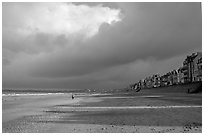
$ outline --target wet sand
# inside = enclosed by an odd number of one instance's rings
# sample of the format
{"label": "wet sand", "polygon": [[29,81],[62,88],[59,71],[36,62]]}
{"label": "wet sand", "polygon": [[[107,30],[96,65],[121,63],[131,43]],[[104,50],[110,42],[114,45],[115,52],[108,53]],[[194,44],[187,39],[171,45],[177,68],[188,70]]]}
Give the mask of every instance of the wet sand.
{"label": "wet sand", "polygon": [[128,93],[106,94],[84,95],[78,96],[77,95],[73,101],[70,94],[59,95],[20,97],[3,97],[2,102],[3,117],[2,122],[2,132],[8,132],[47,133],[97,133],[116,133],[129,132],[127,133],[141,132],[145,133],[174,132],[178,133],[185,132],[202,133],[202,94],[171,93],[142,91],[139,93]]}

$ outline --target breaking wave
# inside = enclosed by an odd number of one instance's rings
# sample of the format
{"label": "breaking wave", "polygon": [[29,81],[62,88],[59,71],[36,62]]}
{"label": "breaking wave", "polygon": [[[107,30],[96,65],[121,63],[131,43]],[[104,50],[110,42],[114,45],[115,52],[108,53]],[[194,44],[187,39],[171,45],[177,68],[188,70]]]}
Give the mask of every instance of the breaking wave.
{"label": "breaking wave", "polygon": [[6,94],[2,94],[2,96],[41,96],[52,95],[65,94],[63,93],[8,93]]}

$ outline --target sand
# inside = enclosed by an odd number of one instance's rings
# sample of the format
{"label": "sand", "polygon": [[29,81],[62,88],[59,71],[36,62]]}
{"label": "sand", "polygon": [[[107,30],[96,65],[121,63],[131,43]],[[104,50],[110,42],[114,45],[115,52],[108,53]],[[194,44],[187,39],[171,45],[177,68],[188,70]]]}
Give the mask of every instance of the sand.
{"label": "sand", "polygon": [[71,99],[71,94],[52,95],[42,96],[23,96],[9,97],[4,96],[2,100],[2,133],[16,133],[20,132],[25,133],[124,133],[133,133],[137,132],[148,133],[184,133],[188,132],[197,133],[202,133],[202,94],[170,93],[145,93],[141,92],[139,93],[97,94],[92,95],[90,94],[75,96],[74,100]]}

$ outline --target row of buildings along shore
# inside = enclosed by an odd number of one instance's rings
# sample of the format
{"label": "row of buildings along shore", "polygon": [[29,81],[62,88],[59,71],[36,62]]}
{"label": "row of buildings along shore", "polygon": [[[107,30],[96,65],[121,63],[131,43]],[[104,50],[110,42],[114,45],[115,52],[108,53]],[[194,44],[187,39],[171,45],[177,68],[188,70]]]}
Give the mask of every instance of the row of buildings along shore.
{"label": "row of buildings along shore", "polygon": [[194,53],[191,55],[186,57],[186,58],[183,62],[183,63],[182,67],[178,68],[177,70],[173,70],[161,76],[159,74],[155,74],[153,75],[140,80],[136,83],[130,85],[130,88],[134,89],[143,88],[152,88],[168,86],[180,84],[196,82],[202,81],[202,52],[196,52],[198,53]]}

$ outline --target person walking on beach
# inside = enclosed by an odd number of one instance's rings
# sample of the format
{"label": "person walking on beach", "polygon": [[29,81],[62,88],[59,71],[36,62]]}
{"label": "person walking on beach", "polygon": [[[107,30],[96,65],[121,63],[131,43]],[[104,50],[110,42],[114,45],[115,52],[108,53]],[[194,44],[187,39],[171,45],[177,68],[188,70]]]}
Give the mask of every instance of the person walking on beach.
{"label": "person walking on beach", "polygon": [[74,99],[74,95],[72,93],[72,99]]}

